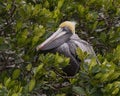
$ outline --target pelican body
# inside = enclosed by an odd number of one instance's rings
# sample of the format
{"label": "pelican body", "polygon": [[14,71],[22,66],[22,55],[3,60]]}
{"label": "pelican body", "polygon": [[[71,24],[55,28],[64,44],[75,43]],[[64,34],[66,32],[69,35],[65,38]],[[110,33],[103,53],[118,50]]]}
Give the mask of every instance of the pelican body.
{"label": "pelican body", "polygon": [[80,48],[83,52],[87,52],[89,54],[93,54],[95,57],[95,53],[91,45],[85,41],[79,38],[77,34],[75,34],[75,24],[77,23],[69,21],[64,21],[66,22],[61,23],[57,31],[54,33],[46,40],[41,44],[36,47],[37,51],[39,50],[49,52],[55,53],[57,52],[64,55],[65,56],[69,58],[70,58],[69,66],[68,64],[67,66],[63,68],[63,70],[67,75],[68,76],[73,76],[79,71],[80,65],[80,60],[77,55],[76,50],[78,48]]}

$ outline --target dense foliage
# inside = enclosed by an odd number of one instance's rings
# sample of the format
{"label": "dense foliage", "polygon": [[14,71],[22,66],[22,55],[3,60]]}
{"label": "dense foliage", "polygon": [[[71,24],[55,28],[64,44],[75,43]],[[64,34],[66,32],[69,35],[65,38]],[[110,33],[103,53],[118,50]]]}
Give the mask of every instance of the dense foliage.
{"label": "dense foliage", "polygon": [[[74,96],[78,95],[83,96],[120,96],[120,0],[0,0],[0,96],[38,96],[42,95],[47,96]],[[49,53],[45,55],[40,54],[37,63],[35,59],[38,54],[35,51],[36,46],[46,39],[50,34],[56,30],[61,22],[66,20],[73,20],[77,22],[76,33],[83,39],[87,41],[92,44],[99,60],[101,63],[101,65],[96,64],[95,59],[91,57],[91,62],[92,63],[88,64],[82,61],[79,73],[75,77],[69,78],[65,77],[61,75],[62,71],[61,68],[69,63],[69,58],[67,58],[58,54],[51,54]],[[83,53],[79,50],[77,50],[78,56],[83,59],[90,58],[87,54]],[[69,79],[70,83],[65,85],[65,78]]]}

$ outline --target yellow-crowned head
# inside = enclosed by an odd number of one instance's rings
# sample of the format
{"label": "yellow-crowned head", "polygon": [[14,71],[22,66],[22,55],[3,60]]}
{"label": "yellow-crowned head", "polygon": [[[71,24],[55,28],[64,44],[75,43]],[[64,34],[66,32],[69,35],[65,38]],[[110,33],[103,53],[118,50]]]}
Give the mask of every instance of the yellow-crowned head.
{"label": "yellow-crowned head", "polygon": [[75,28],[76,22],[72,21],[66,21],[62,23],[61,23],[59,27],[62,28],[67,27],[74,35],[75,31]]}

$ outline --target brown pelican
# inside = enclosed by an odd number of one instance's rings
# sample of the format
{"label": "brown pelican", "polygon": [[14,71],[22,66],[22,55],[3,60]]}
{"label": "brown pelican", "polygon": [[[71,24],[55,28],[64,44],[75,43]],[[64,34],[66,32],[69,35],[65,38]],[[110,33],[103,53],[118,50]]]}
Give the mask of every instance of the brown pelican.
{"label": "brown pelican", "polygon": [[80,48],[83,52],[87,52],[89,54],[93,54],[95,57],[95,53],[91,45],[85,41],[79,38],[77,34],[75,34],[75,24],[77,23],[70,21],[66,21],[62,23],[61,23],[57,31],[54,33],[46,40],[41,44],[36,47],[37,51],[40,50],[54,53],[57,52],[64,55],[65,56],[69,58],[70,58],[70,64],[64,68],[63,67],[63,71],[68,75],[66,76],[73,76],[78,72],[80,65],[80,60],[77,55],[76,50],[78,48]]}

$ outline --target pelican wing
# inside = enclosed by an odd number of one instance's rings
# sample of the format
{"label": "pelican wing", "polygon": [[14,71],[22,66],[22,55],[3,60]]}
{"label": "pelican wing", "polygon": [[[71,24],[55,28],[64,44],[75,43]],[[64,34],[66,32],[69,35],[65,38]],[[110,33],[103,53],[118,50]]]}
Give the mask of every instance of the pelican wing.
{"label": "pelican wing", "polygon": [[[60,53],[61,54],[65,54],[63,55],[70,58],[70,64],[68,65],[64,68],[63,69],[64,72],[67,73],[68,76],[72,76],[76,74],[77,73],[79,69],[80,63],[78,60],[77,61],[75,57],[72,53],[76,52],[75,51],[75,50],[74,47],[72,48],[74,51],[72,52],[71,52],[71,46],[69,45],[70,41],[68,41],[66,42],[60,46],[58,48],[54,49],[54,51]],[[76,46],[75,48],[77,48]],[[72,44],[72,43],[71,42],[71,44]]]}
{"label": "pelican wing", "polygon": [[71,37],[71,41],[75,43],[77,47],[78,46],[83,52],[87,52],[89,54],[93,54],[95,57],[95,53],[92,46],[87,42],[81,39],[75,34]]}
{"label": "pelican wing", "polygon": [[[100,64],[99,60],[98,59],[93,49],[93,47],[89,43],[81,39],[78,37],[77,34],[75,34],[71,36],[71,42],[73,42],[73,44],[76,44],[74,46],[76,45],[78,47],[84,52],[87,52],[89,54],[93,55],[95,57],[98,64]],[[73,47],[71,49],[72,54],[74,54],[77,57],[77,54],[73,51]],[[86,60],[87,62],[90,62],[90,60]],[[74,49],[75,51],[76,49]],[[75,48],[75,47],[74,47]],[[79,59],[78,59],[79,60]]]}

